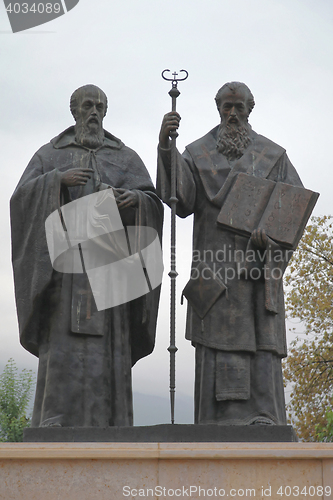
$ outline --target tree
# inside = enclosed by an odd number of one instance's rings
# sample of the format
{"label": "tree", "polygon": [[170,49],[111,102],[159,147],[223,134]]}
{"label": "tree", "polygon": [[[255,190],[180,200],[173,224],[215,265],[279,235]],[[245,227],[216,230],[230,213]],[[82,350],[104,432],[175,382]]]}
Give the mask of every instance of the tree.
{"label": "tree", "polygon": [[290,402],[288,406],[289,416],[300,438],[307,441],[314,441],[333,440],[333,429],[330,414],[333,398],[333,250],[332,246],[333,236],[333,216],[323,216],[321,217],[312,217],[296,250],[290,263],[285,280],[286,286],[286,310],[290,317],[299,319],[305,327],[303,339],[298,336],[292,343],[289,355],[284,364],[284,376],[286,381],[293,385]]}
{"label": "tree", "polygon": [[34,371],[23,369],[20,374],[13,359],[9,359],[0,377],[0,441],[16,442],[23,441],[23,428],[30,426],[30,419],[26,415],[28,405],[32,395],[32,389],[34,381]]}

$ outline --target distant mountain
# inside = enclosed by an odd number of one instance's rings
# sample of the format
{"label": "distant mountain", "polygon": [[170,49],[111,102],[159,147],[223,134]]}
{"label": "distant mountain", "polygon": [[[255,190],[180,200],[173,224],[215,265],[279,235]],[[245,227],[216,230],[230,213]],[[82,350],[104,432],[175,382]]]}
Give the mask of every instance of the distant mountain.
{"label": "distant mountain", "polygon": [[[171,423],[170,410],[170,403],[168,398],[134,392],[133,395],[134,417],[134,425],[138,426],[162,424],[163,423]],[[186,423],[193,424],[194,420],[194,405],[193,398],[183,394],[176,394],[175,407],[175,423],[180,424],[184,424]]]}

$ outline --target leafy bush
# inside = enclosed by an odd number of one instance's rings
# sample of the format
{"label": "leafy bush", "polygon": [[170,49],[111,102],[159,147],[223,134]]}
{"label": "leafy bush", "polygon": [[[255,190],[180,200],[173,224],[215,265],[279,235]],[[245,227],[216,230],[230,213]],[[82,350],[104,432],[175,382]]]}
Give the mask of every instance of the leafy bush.
{"label": "leafy bush", "polygon": [[33,371],[24,369],[19,373],[13,358],[9,360],[0,376],[0,441],[15,442],[19,442],[23,441],[23,429],[30,425],[30,419],[26,414],[32,395],[32,390],[34,383],[34,375]]}

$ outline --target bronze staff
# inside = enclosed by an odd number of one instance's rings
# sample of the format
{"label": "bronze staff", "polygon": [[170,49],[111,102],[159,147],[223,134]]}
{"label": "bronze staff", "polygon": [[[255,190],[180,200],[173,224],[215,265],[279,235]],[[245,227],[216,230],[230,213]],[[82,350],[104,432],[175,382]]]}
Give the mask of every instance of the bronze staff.
{"label": "bronze staff", "polygon": [[[169,201],[171,209],[171,268],[169,274],[171,281],[170,317],[170,345],[168,349],[170,353],[170,393],[171,415],[171,423],[174,424],[175,390],[175,355],[178,349],[175,344],[175,330],[176,308],[176,279],[178,274],[176,271],[176,207],[178,200],[176,194],[176,139],[178,135],[177,131],[173,131],[170,133],[171,139],[171,196]],[[176,72],[172,73],[173,78],[168,78],[163,75],[171,70],[167,69],[162,72],[162,77],[166,80],[172,82],[172,87],[169,93],[172,99],[172,111],[176,111],[176,100],[180,93],[177,87],[179,81],[184,81],[188,76],[188,72],[185,70],[180,70],[180,73],[185,73],[185,77],[181,78],[177,78],[178,74]]]}

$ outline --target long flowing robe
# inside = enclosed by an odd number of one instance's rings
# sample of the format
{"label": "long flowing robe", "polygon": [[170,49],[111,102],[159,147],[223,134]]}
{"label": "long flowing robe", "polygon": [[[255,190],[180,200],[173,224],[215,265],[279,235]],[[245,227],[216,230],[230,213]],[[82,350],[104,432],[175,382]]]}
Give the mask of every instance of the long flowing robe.
{"label": "long flowing robe", "polygon": [[[78,275],[57,272],[52,267],[46,240],[45,223],[47,217],[62,205],[94,191],[100,186],[135,190],[139,198],[138,208],[120,211],[124,224],[137,225],[139,232],[141,226],[149,226],[155,229],[161,238],[163,215],[163,208],[143,162],[136,153],[106,131],[103,146],[93,151],[78,145],[75,141],[75,127],[71,127],[42,147],[33,157],[22,176],[11,200],[12,252],[16,298],[21,344],[39,359],[37,386],[32,422],[33,427],[53,425],[64,426],[90,426],[133,425],[131,377],[131,368],[137,360],[151,353],[154,347],[155,333],[160,287],[135,300],[103,311],[92,310],[95,315],[97,328],[78,333],[73,326],[73,299],[77,278],[81,279],[92,306],[86,300],[87,318],[94,303],[86,280]],[[94,175],[84,188],[77,187],[67,188],[61,185],[61,172],[77,167],[94,169]]]}
{"label": "long flowing robe", "polygon": [[[259,279],[250,279],[244,270],[244,256],[251,246],[250,239],[217,226],[217,218],[234,176],[241,172],[251,175],[298,186],[302,184],[284,149],[251,130],[251,142],[241,158],[231,165],[216,149],[218,126],[206,135],[188,146],[182,156],[177,151],[177,214],[183,218],[194,213],[192,271],[205,272],[204,267],[208,265],[220,283],[220,290],[214,298],[214,280],[209,284],[204,278],[198,290],[197,310],[188,301],[186,332],[186,337],[196,348],[195,423],[250,424],[260,418],[280,425],[286,422],[281,364],[281,358],[286,356],[285,316],[282,279],[265,280],[262,272]],[[170,150],[159,149],[157,191],[164,202],[168,203],[170,196]],[[291,255],[270,240],[268,246],[283,255],[282,262],[275,263],[282,276]],[[265,257],[252,264],[264,268]],[[206,302],[210,308],[203,311]]]}

